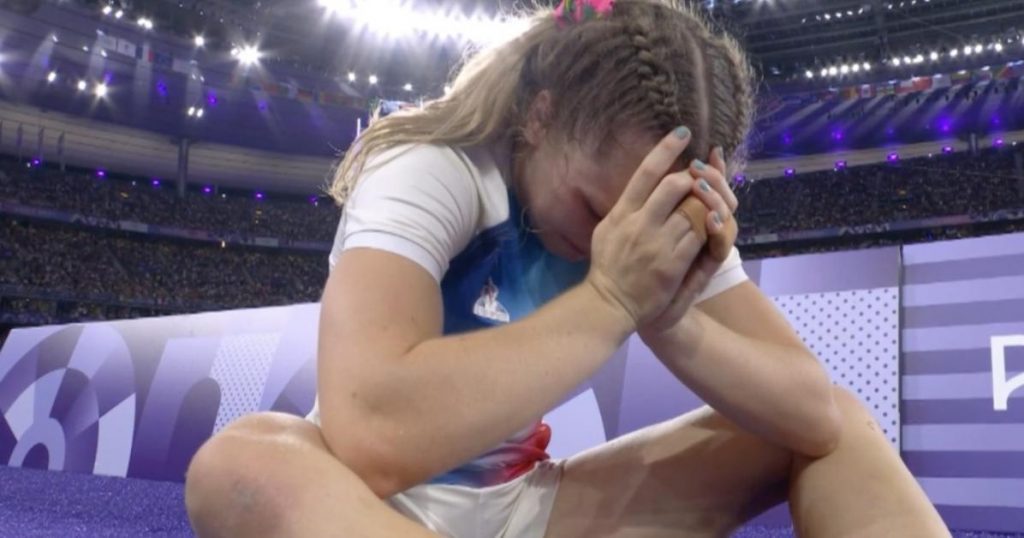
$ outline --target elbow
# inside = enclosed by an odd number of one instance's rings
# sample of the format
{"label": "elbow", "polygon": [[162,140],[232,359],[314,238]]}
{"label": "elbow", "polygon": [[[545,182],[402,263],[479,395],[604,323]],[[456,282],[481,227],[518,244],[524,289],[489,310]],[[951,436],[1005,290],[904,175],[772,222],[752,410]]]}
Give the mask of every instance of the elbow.
{"label": "elbow", "polygon": [[374,426],[373,421],[355,418],[322,416],[321,430],[324,442],[327,448],[335,458],[358,477],[378,498],[385,499],[416,485],[417,481],[411,477],[414,473],[404,465],[401,457],[395,453],[394,444],[388,441],[388,436],[380,425]]}
{"label": "elbow", "polygon": [[834,452],[839,446],[841,434],[841,422],[839,410],[835,403],[830,401],[825,409],[819,410],[808,420],[798,442],[792,448],[801,455],[815,459],[822,458]]}
{"label": "elbow", "polygon": [[816,459],[828,456],[838,448],[840,441],[842,429],[842,415],[834,396],[835,392],[830,385],[822,396],[810,400],[806,409],[805,418],[797,423],[801,425],[794,434],[794,440],[790,448],[801,455]]}

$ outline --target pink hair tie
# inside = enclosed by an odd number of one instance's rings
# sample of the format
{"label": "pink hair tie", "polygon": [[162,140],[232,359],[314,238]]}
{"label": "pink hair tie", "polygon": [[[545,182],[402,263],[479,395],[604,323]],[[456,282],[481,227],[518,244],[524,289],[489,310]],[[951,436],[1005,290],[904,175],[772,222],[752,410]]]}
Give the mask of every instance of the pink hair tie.
{"label": "pink hair tie", "polygon": [[562,3],[554,10],[554,15],[560,27],[568,26],[569,24],[582,22],[596,18],[602,18],[611,14],[614,4],[614,0],[562,0]]}

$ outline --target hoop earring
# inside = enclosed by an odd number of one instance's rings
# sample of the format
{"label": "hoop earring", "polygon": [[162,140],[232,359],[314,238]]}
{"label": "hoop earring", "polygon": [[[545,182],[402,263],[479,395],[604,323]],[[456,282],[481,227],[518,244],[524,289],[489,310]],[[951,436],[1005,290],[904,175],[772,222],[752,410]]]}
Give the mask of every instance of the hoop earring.
{"label": "hoop earring", "polygon": [[523,230],[529,233],[537,234],[543,231],[542,229],[530,227],[527,222],[527,210],[524,206],[521,211],[520,225]]}

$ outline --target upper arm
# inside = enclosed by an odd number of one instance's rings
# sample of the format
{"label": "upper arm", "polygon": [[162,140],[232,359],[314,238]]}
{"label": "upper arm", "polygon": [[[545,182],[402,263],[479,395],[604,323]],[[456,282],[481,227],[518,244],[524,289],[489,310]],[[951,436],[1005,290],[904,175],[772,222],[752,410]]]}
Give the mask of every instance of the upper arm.
{"label": "upper arm", "polygon": [[321,303],[317,357],[317,381],[321,430],[325,443],[333,454],[374,487],[386,487],[389,470],[380,458],[389,450],[374,434],[373,393],[375,384],[393,374],[396,363],[415,346],[442,333],[443,307],[438,283],[424,267],[400,255],[371,248],[354,248],[341,253],[328,279]]}

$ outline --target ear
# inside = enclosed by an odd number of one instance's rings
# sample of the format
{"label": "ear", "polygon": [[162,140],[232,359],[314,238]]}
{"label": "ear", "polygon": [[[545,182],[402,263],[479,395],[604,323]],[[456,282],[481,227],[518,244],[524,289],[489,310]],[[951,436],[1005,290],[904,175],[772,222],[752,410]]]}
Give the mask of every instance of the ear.
{"label": "ear", "polygon": [[548,134],[552,112],[552,98],[551,93],[547,90],[541,90],[531,103],[523,133],[526,142],[533,146],[539,146]]}

